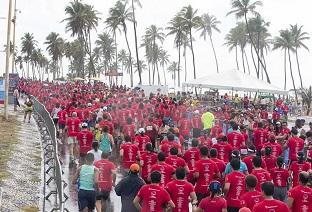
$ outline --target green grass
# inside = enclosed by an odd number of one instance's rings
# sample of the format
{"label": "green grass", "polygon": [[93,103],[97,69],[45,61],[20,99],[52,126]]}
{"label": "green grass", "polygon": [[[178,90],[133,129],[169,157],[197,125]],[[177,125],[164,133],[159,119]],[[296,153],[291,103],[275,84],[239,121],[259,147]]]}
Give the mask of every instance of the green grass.
{"label": "green grass", "polygon": [[15,116],[13,116],[9,117],[9,121],[5,121],[3,117],[0,116],[0,136],[1,134],[0,145],[0,183],[9,176],[8,172],[6,171],[7,167],[7,162],[11,155],[13,149],[14,151],[15,144],[17,143],[17,139],[16,136],[19,124]]}

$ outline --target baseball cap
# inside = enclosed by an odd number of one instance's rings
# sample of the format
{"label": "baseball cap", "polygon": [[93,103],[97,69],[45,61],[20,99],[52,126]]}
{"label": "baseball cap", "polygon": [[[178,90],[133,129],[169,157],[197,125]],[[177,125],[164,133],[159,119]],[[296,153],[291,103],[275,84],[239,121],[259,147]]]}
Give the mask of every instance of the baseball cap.
{"label": "baseball cap", "polygon": [[145,129],[143,128],[139,128],[138,132],[141,133],[145,133]]}
{"label": "baseball cap", "polygon": [[92,107],[92,103],[88,103],[87,105],[88,107]]}
{"label": "baseball cap", "polygon": [[130,166],[130,171],[133,173],[138,173],[140,170],[140,168],[138,164],[134,163]]}
{"label": "baseball cap", "polygon": [[107,106],[104,106],[103,109],[105,111],[107,111],[108,107],[107,109]]}
{"label": "baseball cap", "polygon": [[88,124],[84,122],[83,124],[82,122],[82,127],[88,127]]}
{"label": "baseball cap", "polygon": [[221,186],[220,182],[216,181],[212,181],[209,186],[209,190],[212,191],[220,191],[221,190]]}

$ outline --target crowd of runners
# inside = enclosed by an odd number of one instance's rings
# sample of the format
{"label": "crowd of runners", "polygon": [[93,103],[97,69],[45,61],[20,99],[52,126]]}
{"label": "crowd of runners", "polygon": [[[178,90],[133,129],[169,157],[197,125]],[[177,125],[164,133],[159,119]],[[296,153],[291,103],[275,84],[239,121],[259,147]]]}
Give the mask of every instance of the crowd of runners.
{"label": "crowd of runners", "polygon": [[[58,137],[64,145],[68,145],[71,163],[70,168],[78,168],[72,182],[78,184],[79,211],[104,211],[111,192],[115,192],[121,199],[123,212],[141,211],[146,212],[172,211],[177,212],[199,211],[212,212],[248,212],[283,212],[312,212],[311,166],[312,152],[312,124],[299,119],[292,126],[288,126],[288,105],[280,98],[274,101],[273,111],[269,111],[266,105],[255,105],[247,97],[243,98],[241,106],[229,103],[231,98],[226,95],[220,98],[218,107],[200,103],[187,95],[182,93],[174,97],[170,97],[156,93],[146,97],[142,90],[134,90],[124,87],[108,87],[101,83],[97,84],[70,83],[56,84],[22,80],[19,85],[20,90],[36,98],[45,105],[52,117],[58,130]],[[116,175],[120,171],[123,175],[121,182],[116,182]]]}

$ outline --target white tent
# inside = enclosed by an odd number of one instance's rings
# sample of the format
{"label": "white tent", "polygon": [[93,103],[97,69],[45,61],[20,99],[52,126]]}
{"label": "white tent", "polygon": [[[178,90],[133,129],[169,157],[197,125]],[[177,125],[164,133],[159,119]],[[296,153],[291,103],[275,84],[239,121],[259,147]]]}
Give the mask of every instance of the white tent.
{"label": "white tent", "polygon": [[232,71],[227,71],[219,73],[216,73],[200,78],[183,83],[182,84],[183,91],[186,88],[207,88],[223,90],[247,91],[252,92],[258,92],[269,93],[274,94],[287,95],[287,91],[284,90],[278,87],[268,83],[262,80],[257,79],[257,78],[241,72],[236,70],[230,70]]}

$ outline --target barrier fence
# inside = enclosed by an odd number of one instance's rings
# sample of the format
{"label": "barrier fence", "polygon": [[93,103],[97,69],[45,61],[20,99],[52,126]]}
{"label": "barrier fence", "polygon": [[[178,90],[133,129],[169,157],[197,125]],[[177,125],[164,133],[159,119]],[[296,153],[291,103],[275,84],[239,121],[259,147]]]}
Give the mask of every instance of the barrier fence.
{"label": "barrier fence", "polygon": [[[61,211],[59,212],[68,211],[64,208],[64,204],[68,197],[64,194],[64,187],[66,184],[64,180],[63,180],[61,163],[59,158],[58,149],[58,143],[56,137],[56,129],[53,121],[49,113],[46,109],[44,105],[34,98],[33,100],[34,104],[34,112],[38,115],[38,119],[40,119],[43,123],[45,127],[45,132],[43,142],[47,145],[43,146],[45,151],[44,154],[45,167],[48,164],[49,168],[44,170],[44,178],[45,183],[44,188],[44,198],[43,209],[45,212],[45,200],[49,200],[50,196],[54,194],[56,197],[56,201],[55,205],[52,209],[52,211]],[[46,195],[46,188],[53,180],[56,186],[56,189],[51,191]],[[47,175],[48,174],[52,169],[53,171],[52,177]],[[50,177],[46,180],[46,176]]]}

